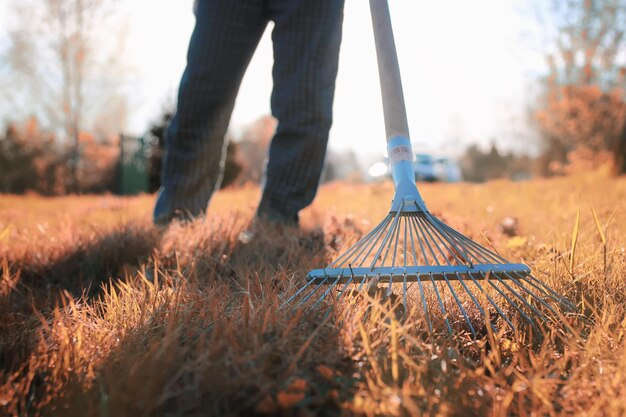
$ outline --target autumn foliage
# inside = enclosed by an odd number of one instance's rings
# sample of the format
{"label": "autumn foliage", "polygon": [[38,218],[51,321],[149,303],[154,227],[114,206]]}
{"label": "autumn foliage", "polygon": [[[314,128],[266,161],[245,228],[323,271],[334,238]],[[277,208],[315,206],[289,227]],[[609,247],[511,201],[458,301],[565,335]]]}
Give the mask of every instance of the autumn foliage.
{"label": "autumn foliage", "polygon": [[[19,194],[27,192],[34,192],[45,195],[62,195],[73,189],[74,182],[72,169],[74,146],[60,140],[55,134],[41,129],[35,118],[30,118],[22,124],[10,123],[0,139],[0,192]],[[77,191],[88,193],[110,191],[114,190],[119,154],[119,137],[97,138],[83,131],[79,136],[78,153],[80,157],[76,171],[78,183]]]}
{"label": "autumn foliage", "polygon": [[564,173],[594,169],[601,165],[611,164],[617,173],[626,173],[626,108],[624,93],[626,86],[626,64],[622,53],[624,46],[624,23],[626,19],[626,2],[622,0],[579,0],[569,1],[551,0],[546,9],[551,11],[547,17],[554,31],[550,35],[552,41],[545,46],[548,72],[544,85],[545,89],[543,98],[537,107],[536,119],[544,141],[543,174]]}
{"label": "autumn foliage", "polygon": [[626,118],[626,105],[621,88],[605,92],[596,85],[580,86],[567,85],[553,88],[547,96],[545,108],[538,111],[536,116],[543,134],[547,141],[548,152],[546,156],[550,163],[549,167],[551,172],[570,173],[577,170],[592,170],[619,158],[620,142],[624,140],[623,135]]}

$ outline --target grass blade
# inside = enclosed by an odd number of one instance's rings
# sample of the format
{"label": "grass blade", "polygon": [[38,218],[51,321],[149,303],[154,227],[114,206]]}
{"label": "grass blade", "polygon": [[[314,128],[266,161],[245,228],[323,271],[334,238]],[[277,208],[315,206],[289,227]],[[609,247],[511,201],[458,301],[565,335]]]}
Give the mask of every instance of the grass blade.
{"label": "grass blade", "polygon": [[577,209],[577,212],[574,227],[572,234],[571,246],[570,257],[570,273],[574,274],[573,273],[573,268],[575,256],[575,252],[578,239],[579,230],[580,216],[580,203]]}
{"label": "grass blade", "polygon": [[13,226],[9,225],[0,233],[0,242],[1,242],[7,239],[11,231],[12,227]]}
{"label": "grass blade", "polygon": [[591,208],[593,217],[598,231],[603,245],[606,245],[606,241],[605,234],[601,226],[595,210],[593,205],[591,203]]}

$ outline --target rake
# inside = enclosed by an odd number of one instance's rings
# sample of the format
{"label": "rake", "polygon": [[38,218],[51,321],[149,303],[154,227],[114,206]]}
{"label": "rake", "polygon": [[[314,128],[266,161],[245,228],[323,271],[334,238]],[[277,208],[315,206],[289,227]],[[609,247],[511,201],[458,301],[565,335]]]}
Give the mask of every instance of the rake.
{"label": "rake", "polygon": [[575,311],[574,305],[531,274],[530,269],[525,264],[512,263],[455,230],[429,212],[417,188],[413,163],[414,156],[410,139],[399,68],[387,0],[369,0],[373,25],[382,95],[388,154],[395,190],[389,213],[375,228],[325,268],[310,271],[307,276],[307,283],[286,302],[317,306],[326,299],[340,300],[343,295],[353,293],[351,288],[381,291],[398,299],[405,313],[412,307],[421,308],[430,333],[439,319],[451,334],[454,326],[465,328],[475,336],[482,329],[478,328],[488,322],[495,332],[498,320],[514,332],[521,319],[535,327],[537,320],[545,321],[560,317],[559,308]]}

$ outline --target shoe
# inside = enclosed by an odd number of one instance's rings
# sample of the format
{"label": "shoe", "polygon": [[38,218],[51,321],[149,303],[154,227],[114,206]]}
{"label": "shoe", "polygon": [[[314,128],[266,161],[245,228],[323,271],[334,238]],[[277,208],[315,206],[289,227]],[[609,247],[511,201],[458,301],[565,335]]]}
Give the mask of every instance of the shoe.
{"label": "shoe", "polygon": [[171,225],[175,223],[181,226],[185,226],[193,222],[198,219],[205,219],[205,214],[194,216],[187,212],[180,210],[178,210],[173,213],[156,217],[154,217],[153,222],[156,227],[160,230],[162,229],[167,230]]}
{"label": "shoe", "polygon": [[266,217],[258,217],[257,215],[250,226],[239,234],[238,239],[240,243],[246,245],[250,244],[253,240],[257,240],[264,236],[280,236],[299,229],[299,225],[298,222],[288,221],[278,221],[270,219]]}

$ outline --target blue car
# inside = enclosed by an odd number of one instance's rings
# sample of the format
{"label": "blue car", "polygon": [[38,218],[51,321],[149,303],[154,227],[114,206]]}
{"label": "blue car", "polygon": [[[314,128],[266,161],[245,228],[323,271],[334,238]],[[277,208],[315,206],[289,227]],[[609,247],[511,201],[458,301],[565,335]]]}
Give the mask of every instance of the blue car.
{"label": "blue car", "polygon": [[416,181],[433,182],[438,180],[436,173],[435,166],[435,160],[432,155],[426,154],[415,154],[414,166],[415,174]]}
{"label": "blue car", "polygon": [[[416,181],[429,182],[434,182],[438,181],[445,182],[457,182],[462,181],[462,173],[459,165],[455,160],[444,157],[435,157],[429,154],[415,154],[414,167]],[[370,166],[366,177],[368,181],[380,181],[389,178],[391,174],[390,172],[388,160],[377,162]]]}

